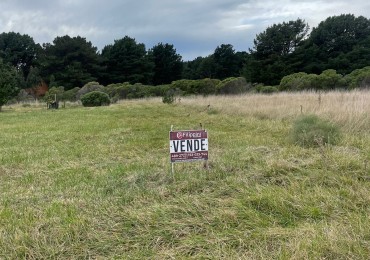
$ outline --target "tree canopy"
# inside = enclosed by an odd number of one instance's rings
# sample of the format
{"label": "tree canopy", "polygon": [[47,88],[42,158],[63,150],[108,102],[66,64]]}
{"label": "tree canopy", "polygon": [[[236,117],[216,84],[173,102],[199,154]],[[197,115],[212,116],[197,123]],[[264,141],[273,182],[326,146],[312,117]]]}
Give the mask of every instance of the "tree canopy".
{"label": "tree canopy", "polygon": [[43,44],[44,54],[41,65],[42,75],[49,83],[52,76],[55,85],[64,86],[66,90],[82,86],[88,82],[97,80],[98,77],[103,68],[101,64],[101,60],[96,47],[92,46],[91,42],[86,41],[86,39],[79,36],[73,37],[67,36],[57,37],[53,40],[53,44]]}
{"label": "tree canopy", "polygon": [[22,71],[24,77],[27,77],[31,67],[37,65],[38,60],[41,49],[41,46],[35,43],[32,37],[18,33],[12,32],[7,33],[0,33],[0,57],[4,63],[8,63],[15,67],[18,70]]}
{"label": "tree canopy", "polygon": [[21,83],[21,77],[18,72],[15,68],[8,64],[4,64],[2,60],[0,58],[0,112],[2,107],[2,106],[6,104],[9,100],[17,95],[20,89]]}
{"label": "tree canopy", "polygon": [[181,79],[183,67],[183,64],[181,55],[177,54],[176,50],[172,44],[166,44],[160,43],[149,50],[149,54],[154,62],[154,73],[152,82],[154,85],[167,84],[179,79]]}
{"label": "tree canopy", "polygon": [[[345,74],[349,73],[354,69],[360,68],[369,65],[369,60],[366,62],[362,59],[367,56],[370,51],[369,47],[370,27],[370,21],[363,16],[356,17],[351,14],[330,17],[320,23],[317,27],[313,29],[309,37],[302,48],[297,51],[297,55],[303,61],[301,66],[303,71],[310,73],[320,73],[324,70],[329,69],[335,69]],[[359,66],[355,65],[359,62]]]}
{"label": "tree canopy", "polygon": [[298,19],[295,21],[291,21],[273,25],[269,27],[263,32],[257,35],[254,41],[254,47],[250,51],[252,58],[249,64],[249,67],[251,71],[251,81],[256,82],[260,82],[274,85],[278,84],[282,77],[292,72],[292,70],[286,61],[290,55],[293,55],[297,48],[302,45],[310,27],[302,19]]}
{"label": "tree canopy", "polygon": [[127,36],[123,38],[115,41],[113,45],[108,45],[103,48],[102,55],[105,61],[106,69],[104,78],[104,82],[115,83],[129,82],[132,83],[142,83],[144,84],[151,83],[153,75],[153,70],[154,64],[149,56],[143,43],[137,43],[135,39]]}

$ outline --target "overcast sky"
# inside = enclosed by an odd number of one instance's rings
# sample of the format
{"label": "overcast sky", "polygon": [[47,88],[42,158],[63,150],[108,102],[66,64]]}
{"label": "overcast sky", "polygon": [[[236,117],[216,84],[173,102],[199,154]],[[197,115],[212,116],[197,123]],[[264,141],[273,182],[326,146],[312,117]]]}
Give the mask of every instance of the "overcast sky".
{"label": "overcast sky", "polygon": [[275,23],[287,22],[299,18],[304,19],[312,28],[330,16],[350,13],[358,16],[362,15],[370,19],[370,1],[362,0],[343,0],[339,1],[327,0],[262,0],[258,1],[244,0],[97,0],[0,0],[0,32],[8,32],[12,31],[30,35],[38,43],[51,43],[55,37],[67,35],[84,37],[100,50],[105,46],[127,35],[146,45],[147,50],[160,42],[173,44],[184,60],[191,60],[199,56],[206,56],[213,53],[214,49],[221,44],[232,44],[237,51],[246,51],[251,47],[256,34],[262,32],[269,26]]}

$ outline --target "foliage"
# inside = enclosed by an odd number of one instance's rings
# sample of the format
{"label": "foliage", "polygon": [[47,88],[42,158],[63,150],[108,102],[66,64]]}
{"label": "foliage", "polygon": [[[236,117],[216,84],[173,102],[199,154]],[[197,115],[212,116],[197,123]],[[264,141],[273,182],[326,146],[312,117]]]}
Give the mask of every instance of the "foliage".
{"label": "foliage", "polygon": [[83,106],[88,107],[105,106],[110,104],[110,100],[108,95],[106,93],[98,91],[93,91],[86,94],[85,94],[81,97],[81,101]]}
{"label": "foliage", "polygon": [[330,69],[322,72],[317,78],[318,82],[318,87],[317,85],[316,89],[329,90],[345,87],[344,86],[343,82],[344,83],[342,75],[336,73],[338,72],[334,71],[336,70]]}
{"label": "foliage", "polygon": [[20,90],[20,82],[22,81],[21,77],[18,72],[15,68],[7,64],[4,64],[0,58],[0,112],[2,107],[2,106],[6,104],[11,98],[16,97]]}
{"label": "foliage", "polygon": [[160,43],[149,50],[149,56],[153,59],[154,63],[154,73],[152,81],[154,85],[158,85],[167,84],[171,83],[172,81],[181,79],[183,67],[182,59],[181,55],[177,54],[175,49],[173,45]]}
{"label": "foliage", "polygon": [[238,77],[243,68],[244,64],[249,56],[246,52],[235,52],[234,47],[230,44],[222,44],[216,48],[213,54],[209,55],[206,57],[198,57],[192,61],[185,62],[184,67],[183,74],[183,78],[193,80],[207,78],[216,78],[222,80],[229,77]]}
{"label": "foliage", "polygon": [[77,91],[76,98],[79,99],[86,94],[94,91],[98,91],[103,92],[104,88],[104,86],[100,85],[99,82],[93,81],[85,84],[82,88]]}
{"label": "foliage", "polygon": [[279,90],[284,91],[290,91],[313,90],[328,90],[340,88],[343,88],[347,85],[342,75],[337,74],[335,70],[325,70],[319,75],[313,74],[309,74],[302,72],[292,74],[284,77],[281,81],[279,86]]}
{"label": "foliage", "polygon": [[353,71],[349,74],[344,77],[345,84],[351,89],[358,88],[369,88],[370,86],[370,67],[364,67],[366,68],[358,69]]}
{"label": "foliage", "polygon": [[232,45],[230,44],[222,44],[216,48],[213,54],[214,61],[216,66],[216,70],[215,77],[222,80],[229,77],[236,77],[240,75],[240,71],[242,67],[243,63],[243,54],[239,53],[236,53]]}
{"label": "foliage", "polygon": [[68,101],[69,101],[73,102],[78,100],[77,96],[80,89],[79,87],[75,87],[75,88],[68,90],[64,91],[64,93],[62,95],[61,100]]}
{"label": "foliage", "polygon": [[162,98],[162,102],[166,104],[170,104],[174,103],[175,99],[176,99],[175,96],[175,90],[173,89],[168,90],[165,94],[164,94]]}
{"label": "foliage", "polygon": [[7,102],[10,103],[27,102],[34,102],[35,100],[34,96],[30,95],[25,89],[20,89],[19,93],[13,98],[15,99],[11,99]]}
{"label": "foliage", "polygon": [[337,144],[340,139],[340,131],[339,127],[330,122],[326,120],[322,119],[315,115],[303,115],[293,122],[293,127],[291,133],[291,140],[296,144],[306,147],[313,147],[320,146],[328,144]]}
{"label": "foliage", "polygon": [[122,99],[133,99],[138,98],[153,97],[160,96],[164,93],[163,89],[165,85],[156,86],[144,85],[137,83],[133,85],[127,82],[123,83],[111,84],[104,88],[103,91],[108,94],[112,101],[113,102],[115,102]]}
{"label": "foliage", "polygon": [[49,79],[52,75],[54,79],[53,86],[64,86],[66,91],[76,87],[80,87],[89,82],[97,80],[102,70],[101,59],[98,53],[97,47],[94,47],[90,41],[89,43],[86,39],[79,36],[73,38],[67,35],[62,37],[56,37],[53,42],[53,44],[43,44],[44,51],[44,55],[41,60],[42,66],[42,75],[45,79]]}
{"label": "foliage", "polygon": [[269,94],[271,94],[279,91],[278,87],[274,86],[270,86],[258,85],[255,89],[258,93]]}
{"label": "foliage", "polygon": [[26,78],[26,84],[27,88],[31,88],[39,85],[42,84],[43,80],[40,74],[40,71],[38,67],[35,67],[31,66],[29,70],[29,72]]}
{"label": "foliage", "polygon": [[55,94],[58,101],[67,101],[74,102],[80,99],[80,95],[78,95],[78,92],[81,90],[78,87],[65,91],[63,86],[59,86],[61,87],[51,87],[44,97],[44,100],[47,101],[47,102],[55,99]]}
{"label": "foliage", "polygon": [[7,63],[15,67],[17,70],[22,71],[23,77],[27,78],[29,73],[32,66],[37,66],[38,64],[37,60],[40,56],[41,50],[41,46],[35,43],[32,37],[28,35],[21,35],[20,33],[11,32],[7,33],[0,33],[0,57],[4,63]]}
{"label": "foliage", "polygon": [[221,81],[217,79],[203,78],[205,79],[195,80],[180,80],[172,82],[170,86],[173,89],[177,89],[181,91],[183,95],[196,95],[200,94],[202,95],[217,94],[218,90],[217,86],[218,86]]}
{"label": "foliage", "polygon": [[341,14],[343,15],[329,17],[324,21],[319,23],[318,27],[313,29],[310,35],[309,42],[318,46],[320,50],[319,56],[323,55],[327,57],[332,57],[336,56],[341,53],[346,53],[352,50],[353,46],[355,46],[358,42],[363,40],[367,38],[370,34],[370,21],[362,16],[356,17],[352,14]]}
{"label": "foliage", "polygon": [[45,94],[44,98],[46,102],[50,102],[55,100],[58,101],[64,101],[64,96],[65,90],[64,92],[64,87],[60,86],[62,87],[54,87],[50,88],[46,94]]}
{"label": "foliage", "polygon": [[185,62],[184,65],[182,78],[185,79],[195,80],[199,79],[208,78],[215,78],[216,76],[217,65],[214,58],[214,55],[209,55],[205,57],[198,57],[194,60]]}
{"label": "foliage", "polygon": [[102,56],[104,59],[104,63],[106,67],[105,75],[103,77],[103,83],[107,84],[125,82],[129,82],[132,84],[138,83],[147,84],[152,81],[154,64],[147,52],[144,43],[137,43],[135,39],[125,36],[123,39],[115,40],[114,44],[105,46],[102,51]]}
{"label": "foliage", "polygon": [[313,29],[309,37],[304,45],[297,53],[301,62],[299,70],[309,73],[313,73],[320,74],[323,70],[332,69],[336,70],[343,74],[347,74],[356,69],[370,65],[368,61],[363,60],[365,53],[369,53],[370,47],[367,41],[370,35],[370,21],[362,16],[356,17],[351,14],[341,14],[343,15],[329,17],[320,23],[317,27]]}
{"label": "foliage", "polygon": [[304,20],[298,19],[295,21],[289,21],[288,23],[284,22],[270,26],[263,32],[257,35],[254,41],[254,46],[251,52],[257,59],[269,58],[273,55],[282,56],[288,55],[295,51],[295,49],[301,45],[307,34],[309,27]]}
{"label": "foliage", "polygon": [[203,58],[202,58],[199,64],[194,73],[196,76],[196,77],[192,79],[212,78],[217,78],[217,71],[218,67],[215,60],[214,55],[209,55]]}
{"label": "foliage", "polygon": [[240,94],[246,92],[251,86],[247,84],[245,78],[241,77],[235,78],[233,77],[222,80],[217,86],[216,85],[218,95],[219,94]]}
{"label": "foliage", "polygon": [[202,62],[205,58],[200,56],[191,61],[187,61],[183,62],[183,66],[182,77],[184,79],[199,79],[203,77],[203,75],[200,75],[199,69]]}
{"label": "foliage", "polygon": [[246,63],[247,71],[250,71],[251,82],[256,82],[273,85],[278,84],[282,77],[293,72],[286,62],[286,61],[304,41],[308,31],[309,27],[304,20],[298,19],[296,21],[292,21],[275,24],[269,27],[263,32],[257,35],[255,40],[253,49],[249,49],[253,58]]}
{"label": "foliage", "polygon": [[294,73],[283,77],[281,81],[279,86],[279,90],[283,91],[290,90],[298,90],[309,89],[311,85],[310,83],[309,86],[305,85],[306,80],[305,80],[308,74],[303,72],[298,72],[300,73]]}

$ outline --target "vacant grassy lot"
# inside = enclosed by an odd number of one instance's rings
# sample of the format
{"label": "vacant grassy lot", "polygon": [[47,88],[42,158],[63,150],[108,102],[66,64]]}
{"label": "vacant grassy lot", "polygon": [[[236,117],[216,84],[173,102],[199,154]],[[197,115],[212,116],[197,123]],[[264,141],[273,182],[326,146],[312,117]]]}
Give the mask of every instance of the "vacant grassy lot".
{"label": "vacant grassy lot", "polygon": [[[367,128],[369,111],[362,111],[355,129],[348,120],[338,120],[344,136],[338,145],[315,148],[303,148],[290,143],[288,137],[296,113],[280,116],[264,111],[257,113],[242,112],[245,102],[240,103],[240,112],[235,113],[221,106],[222,97],[212,99],[211,107],[207,110],[208,100],[185,99],[174,105],[164,105],[159,99],[125,102],[108,107],[94,108],[71,107],[52,111],[39,107],[4,107],[0,119],[0,259],[74,259],[78,258],[169,259],[174,258],[249,259],[370,259],[370,133]],[[170,174],[168,133],[172,124],[177,129],[199,128],[200,122],[209,131],[210,170],[204,170],[200,162],[175,165],[175,176]],[[228,100],[228,104],[235,104],[240,97]],[[294,109],[300,114],[300,108],[293,104]]]}

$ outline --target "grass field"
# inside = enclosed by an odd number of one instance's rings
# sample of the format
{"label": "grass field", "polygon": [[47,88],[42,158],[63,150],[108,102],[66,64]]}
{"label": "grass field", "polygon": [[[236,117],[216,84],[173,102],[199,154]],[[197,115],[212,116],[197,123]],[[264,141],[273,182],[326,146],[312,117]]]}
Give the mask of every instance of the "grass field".
{"label": "grass field", "polygon": [[[4,107],[0,119],[0,259],[179,259],[370,259],[370,148],[369,113],[370,93],[364,92],[322,94],[319,107],[312,108],[309,104],[318,105],[318,95],[311,93],[286,95],[194,98],[183,98],[179,104],[165,105],[159,99],[128,101],[106,107],[94,108],[72,107],[51,111],[39,105]],[[168,133],[172,124],[177,129],[198,129],[200,122],[209,131],[209,170],[202,169],[202,162],[176,164],[174,176],[170,170]],[[290,143],[288,136],[294,118],[302,113],[315,113],[336,122],[341,128],[343,135],[339,145],[314,148],[304,148]],[[270,100],[275,100],[275,110]]]}

